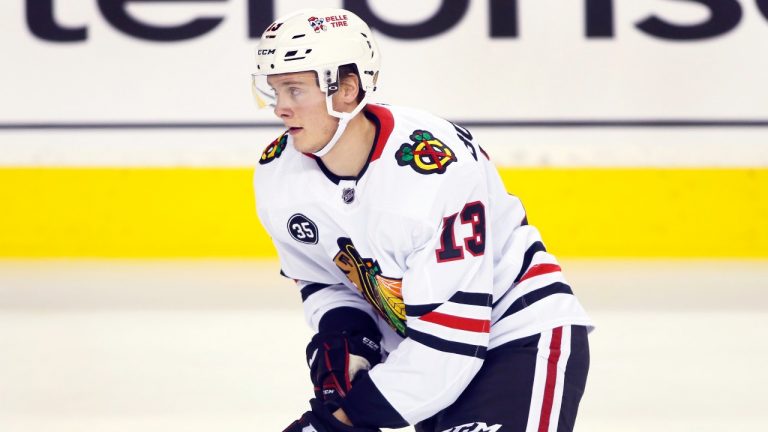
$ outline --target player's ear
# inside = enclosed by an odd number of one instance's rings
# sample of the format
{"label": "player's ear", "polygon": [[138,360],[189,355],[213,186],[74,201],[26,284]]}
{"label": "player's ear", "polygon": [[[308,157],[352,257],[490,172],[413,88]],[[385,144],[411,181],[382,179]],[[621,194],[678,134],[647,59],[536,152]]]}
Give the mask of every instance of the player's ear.
{"label": "player's ear", "polygon": [[360,92],[360,82],[359,78],[356,74],[352,73],[348,73],[341,79],[340,84],[340,92],[345,103],[351,103],[356,104],[357,99]]}

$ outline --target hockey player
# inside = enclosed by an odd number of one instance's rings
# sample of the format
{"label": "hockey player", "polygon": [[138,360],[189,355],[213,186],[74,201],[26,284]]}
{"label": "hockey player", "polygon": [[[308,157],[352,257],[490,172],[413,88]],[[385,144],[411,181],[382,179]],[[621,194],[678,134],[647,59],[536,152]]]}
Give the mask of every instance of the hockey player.
{"label": "hockey player", "polygon": [[284,275],[297,281],[307,321],[316,333],[306,349],[315,396],[310,409],[285,431],[363,431],[416,425],[416,431],[571,431],[585,385],[589,361],[587,334],[592,324],[562,274],[556,259],[548,253],[537,230],[528,223],[521,201],[507,192],[492,162],[467,129],[416,109],[368,103],[379,76],[381,54],[368,26],[352,12],[339,9],[302,10],[279,19],[265,31],[258,46],[254,93],[262,104],[271,106],[288,129],[265,149],[255,173],[257,213],[276,245]]}

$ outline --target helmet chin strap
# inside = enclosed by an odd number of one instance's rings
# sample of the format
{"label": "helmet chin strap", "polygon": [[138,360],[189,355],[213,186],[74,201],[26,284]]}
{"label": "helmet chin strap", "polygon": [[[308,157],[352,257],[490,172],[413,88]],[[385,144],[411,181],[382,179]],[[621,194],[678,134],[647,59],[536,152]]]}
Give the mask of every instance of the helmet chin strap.
{"label": "helmet chin strap", "polygon": [[345,131],[349,123],[365,106],[369,95],[366,93],[361,101],[353,111],[348,113],[335,111],[332,106],[332,96],[330,95],[326,97],[326,107],[329,114],[339,119],[336,131],[328,143],[320,149],[312,154],[318,157],[322,157],[329,153],[334,147]]}

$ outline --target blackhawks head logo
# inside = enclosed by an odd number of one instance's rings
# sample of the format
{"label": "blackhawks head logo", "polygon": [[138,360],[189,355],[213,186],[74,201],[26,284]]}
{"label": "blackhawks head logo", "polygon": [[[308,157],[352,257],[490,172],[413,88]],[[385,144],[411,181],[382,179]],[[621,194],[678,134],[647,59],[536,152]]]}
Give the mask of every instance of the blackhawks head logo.
{"label": "blackhawks head logo", "polygon": [[263,165],[268,163],[275,159],[280,157],[287,144],[287,133],[285,133],[270,144],[264,151],[261,156],[259,163]]}
{"label": "blackhawks head logo", "polygon": [[445,144],[433,136],[430,132],[421,130],[416,130],[408,137],[414,142],[402,144],[395,156],[399,165],[404,166],[409,165],[416,171],[423,174],[430,174],[434,173],[441,174],[445,172],[448,165],[457,160],[454,152]]}

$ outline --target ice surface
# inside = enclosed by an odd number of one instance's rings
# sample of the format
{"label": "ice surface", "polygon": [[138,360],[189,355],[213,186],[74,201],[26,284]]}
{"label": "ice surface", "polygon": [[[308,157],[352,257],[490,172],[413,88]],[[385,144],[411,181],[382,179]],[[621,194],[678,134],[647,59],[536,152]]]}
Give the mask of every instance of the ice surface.
{"label": "ice surface", "polygon": [[[0,432],[117,432],[280,431],[305,408],[310,394],[303,350],[309,335],[300,308],[300,299],[292,283],[278,275],[278,263],[251,261],[0,261]],[[599,328],[591,335],[592,361],[588,385],[577,422],[576,431],[708,432],[762,430],[767,423],[768,355],[768,261],[564,261],[564,271]]]}

